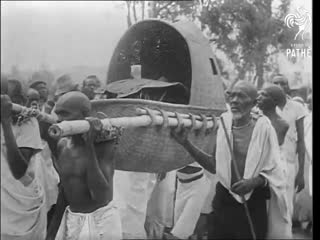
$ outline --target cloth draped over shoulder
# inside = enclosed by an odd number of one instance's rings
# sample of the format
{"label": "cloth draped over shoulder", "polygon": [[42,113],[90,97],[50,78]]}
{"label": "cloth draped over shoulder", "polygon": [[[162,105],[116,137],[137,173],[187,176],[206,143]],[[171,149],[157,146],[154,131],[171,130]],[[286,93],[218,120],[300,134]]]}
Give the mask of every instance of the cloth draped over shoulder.
{"label": "cloth draped over shoulder", "polygon": [[[25,175],[19,180],[15,179],[12,174],[7,161],[7,150],[5,140],[3,134],[3,130],[1,125],[1,217],[1,239],[14,239],[33,240],[44,239],[46,232],[46,212],[44,206],[44,192],[35,172],[35,158],[31,157],[28,168]],[[38,124],[37,120],[33,118],[19,126],[12,126],[13,133],[16,139],[17,144],[19,148],[25,147],[34,149],[36,151],[40,151],[42,147]]]}
{"label": "cloth draped over shoulder", "polygon": [[36,164],[37,172],[36,176],[38,177],[42,184],[45,195],[45,203],[47,211],[49,211],[54,204],[56,204],[58,196],[58,185],[60,181],[60,178],[53,165],[51,154],[51,151],[46,141],[42,140],[43,145],[44,149],[39,153],[35,156],[37,162]]}
{"label": "cloth draped over shoulder", "polygon": [[[252,137],[250,142],[246,159],[245,168],[243,179],[248,179],[262,175],[268,182],[271,192],[271,196],[270,203],[275,207],[269,208],[268,217],[274,219],[272,225],[277,225],[275,219],[278,219],[283,222],[288,222],[289,217],[288,208],[288,201],[285,193],[286,189],[286,184],[285,161],[282,160],[280,156],[280,150],[276,133],[268,118],[264,116],[259,116],[253,131]],[[223,128],[219,127],[217,135],[216,162],[217,177],[223,186],[228,189],[231,195],[240,203],[242,203],[241,197],[231,191],[231,155]],[[230,112],[222,114],[222,116],[232,145],[232,136],[231,132],[232,122],[232,116]],[[245,195],[245,199],[248,200],[253,192],[251,191]],[[269,226],[269,231],[272,231],[273,226]]]}

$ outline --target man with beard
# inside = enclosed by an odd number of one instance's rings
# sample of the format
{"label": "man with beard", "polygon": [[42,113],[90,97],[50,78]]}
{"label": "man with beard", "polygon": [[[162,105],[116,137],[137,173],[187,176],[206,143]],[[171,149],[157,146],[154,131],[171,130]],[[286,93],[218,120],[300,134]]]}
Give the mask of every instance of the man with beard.
{"label": "man with beard", "polygon": [[[266,206],[266,201],[269,197],[267,185],[271,193],[270,203],[274,201],[276,208],[269,209],[274,212],[269,212],[269,217],[275,214],[279,215],[286,221],[288,221],[287,203],[285,196],[285,183],[284,164],[281,160],[280,155],[280,151],[275,131],[267,117],[261,115],[256,117],[251,116],[251,110],[256,105],[257,91],[254,86],[247,82],[239,81],[228,94],[231,112],[228,112],[221,115],[226,127],[226,131],[219,125],[215,147],[212,155],[205,153],[195,146],[188,140],[187,133],[185,129],[180,132],[173,131],[172,135],[194,158],[202,167],[214,174],[216,174],[219,180],[216,187],[216,193],[213,202],[213,212],[210,232],[208,238],[211,239],[253,239],[252,230],[249,223],[249,218],[245,211],[244,201],[246,201],[250,218],[253,224],[253,229],[258,240],[266,237],[267,231],[270,231],[274,226],[268,224],[268,214]],[[229,148],[227,138],[232,139],[231,143],[233,150]],[[238,179],[237,172],[239,173],[241,179]],[[234,161],[234,166],[231,161]]]}

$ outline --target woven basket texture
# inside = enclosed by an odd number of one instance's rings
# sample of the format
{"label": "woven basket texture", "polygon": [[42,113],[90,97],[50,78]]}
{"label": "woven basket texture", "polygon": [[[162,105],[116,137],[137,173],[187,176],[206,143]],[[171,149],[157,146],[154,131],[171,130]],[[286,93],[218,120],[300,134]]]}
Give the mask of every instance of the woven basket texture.
{"label": "woven basket texture", "polygon": [[[181,105],[144,100],[128,99],[102,100],[95,101],[93,105],[94,112],[104,112],[109,117],[136,116],[135,108],[140,107],[147,107],[151,109],[161,109],[173,112],[212,115],[218,116],[226,110],[223,86],[218,66],[208,40],[204,36],[198,27],[192,22],[181,21],[172,24],[159,20],[152,19],[139,22],[130,27],[120,40],[110,61],[107,76],[107,84],[117,81],[130,78],[131,65],[138,64],[142,66],[142,78],[157,80],[164,76],[170,82],[181,82],[190,92],[188,105]],[[122,170],[144,172],[166,172],[183,167],[195,161],[170,135],[170,129],[160,127],[148,127],[125,130],[121,138],[116,155],[116,169]],[[210,154],[212,153],[214,142],[214,132],[199,131],[190,133],[190,140],[201,149]],[[137,55],[136,46],[140,46],[139,57]]]}
{"label": "woven basket texture", "polygon": [[[170,135],[171,129],[158,126],[149,126],[130,129],[124,129],[123,133],[121,137],[115,154],[116,164],[116,169],[128,171],[149,172],[166,172],[183,167],[195,161]],[[143,107],[156,110],[160,109],[173,112],[200,115],[198,114],[213,115],[217,116],[221,114],[223,110],[211,110],[201,107],[163,103],[154,101],[129,99],[109,99],[93,101],[93,116],[99,116],[98,112],[102,112],[111,118],[116,117],[124,117],[137,116],[136,109]],[[200,130],[191,132],[189,137],[192,142],[201,149],[206,152],[211,153],[213,149],[214,139],[214,135],[213,131],[208,131]]]}

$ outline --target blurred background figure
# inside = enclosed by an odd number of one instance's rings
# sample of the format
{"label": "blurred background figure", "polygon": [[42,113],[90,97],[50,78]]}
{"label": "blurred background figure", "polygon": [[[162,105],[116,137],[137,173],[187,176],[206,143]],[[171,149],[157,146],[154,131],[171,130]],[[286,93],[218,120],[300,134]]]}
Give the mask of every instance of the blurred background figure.
{"label": "blurred background figure", "polygon": [[[300,103],[293,100],[290,95],[291,91],[289,86],[288,79],[283,75],[279,74],[273,78],[271,82],[281,87],[286,94],[286,102],[283,109],[277,108],[277,112],[289,125],[289,129],[286,135],[285,141],[282,147],[283,152],[287,162],[288,177],[287,182],[287,195],[289,203],[289,211],[292,218],[294,220],[293,216],[294,214],[294,203],[295,195],[305,188],[305,173],[304,169],[305,163],[305,147],[304,124],[304,119],[307,114],[305,107]],[[292,227],[298,227],[296,220],[292,222]]]}
{"label": "blurred background figure", "polygon": [[57,117],[57,116],[54,111],[55,109],[55,104],[61,96],[69,92],[74,91],[79,91],[78,84],[74,82],[70,75],[66,74],[64,74],[57,79],[55,85],[56,89],[54,93],[54,97],[53,101],[48,101],[47,107],[49,108],[52,106],[53,106],[51,109],[51,115],[53,115],[56,119]]}
{"label": "blurred background figure", "polygon": [[298,96],[296,96],[292,98],[292,100],[298,102],[299,103],[304,107],[306,107],[306,105],[302,97]]}
{"label": "blurred background figure", "polygon": [[78,91],[78,84],[74,82],[70,75],[66,74],[61,76],[56,80],[56,90],[54,95],[55,99],[55,103],[58,99],[58,98],[65,94],[65,93],[73,91]]}
{"label": "blurred background figure", "polygon": [[24,94],[23,91],[21,82],[16,79],[9,79],[8,82],[8,95],[13,103],[19,104],[24,106],[26,102],[26,99]]}
{"label": "blurred background figure", "polygon": [[28,89],[27,91],[26,98],[27,96],[26,106],[29,108],[40,109],[40,95],[38,91],[32,88]]}
{"label": "blurred background figure", "polygon": [[45,103],[46,103],[48,99],[49,91],[48,91],[46,82],[38,81],[36,81],[30,84],[30,88],[36,90],[39,94],[40,99],[39,100],[39,108],[42,112],[43,111],[45,107]]}
{"label": "blurred background figure", "polygon": [[95,98],[96,92],[101,86],[101,82],[100,81],[97,77],[96,75],[91,75],[84,79],[83,82],[82,89],[81,91],[91,100],[93,100]]}
{"label": "blurred background figure", "polygon": [[305,188],[301,192],[296,195],[294,206],[294,217],[293,215],[294,220],[298,222],[302,229],[308,233],[312,233],[313,225],[313,217],[312,184],[312,163],[313,159],[312,150],[312,140],[313,142],[312,133],[312,95],[309,95],[305,104],[304,104],[307,109],[308,113],[304,119],[304,126],[305,146],[306,150],[305,157],[304,176],[305,180]]}

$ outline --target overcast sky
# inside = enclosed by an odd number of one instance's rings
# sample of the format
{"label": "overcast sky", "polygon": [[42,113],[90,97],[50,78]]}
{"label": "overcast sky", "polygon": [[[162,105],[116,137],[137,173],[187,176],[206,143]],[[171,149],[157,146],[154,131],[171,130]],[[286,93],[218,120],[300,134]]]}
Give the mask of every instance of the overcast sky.
{"label": "overcast sky", "polygon": [[[126,18],[126,9],[124,4],[122,8],[118,6],[125,3],[108,1],[16,1],[1,1],[1,61],[2,71],[8,71],[12,64],[18,64],[21,69],[29,68],[36,70],[41,63],[46,63],[52,68],[66,68],[79,65],[96,66],[107,66],[109,60],[118,41],[127,29]],[[302,6],[311,11],[311,0],[293,0],[293,6]]]}
{"label": "overcast sky", "polygon": [[52,68],[69,67],[77,65],[100,66],[106,66],[111,55],[118,41],[127,29],[126,20],[126,9],[117,6],[120,4],[116,2],[70,1],[63,1],[59,2],[51,1],[20,1],[16,2],[12,1],[1,1],[1,64],[4,71],[8,70],[13,63],[18,63],[21,68],[38,68],[43,61]]}

